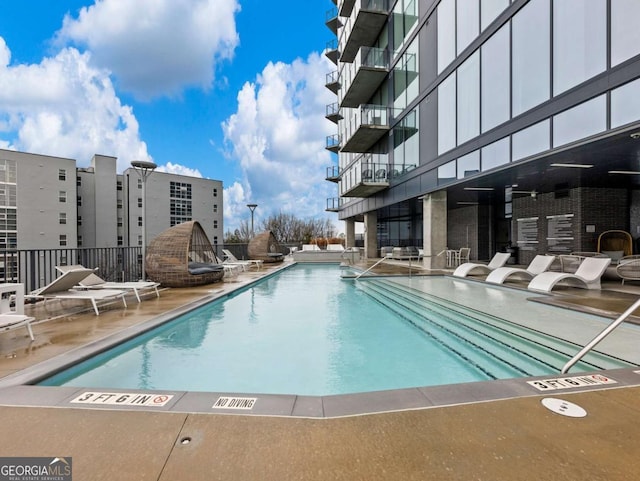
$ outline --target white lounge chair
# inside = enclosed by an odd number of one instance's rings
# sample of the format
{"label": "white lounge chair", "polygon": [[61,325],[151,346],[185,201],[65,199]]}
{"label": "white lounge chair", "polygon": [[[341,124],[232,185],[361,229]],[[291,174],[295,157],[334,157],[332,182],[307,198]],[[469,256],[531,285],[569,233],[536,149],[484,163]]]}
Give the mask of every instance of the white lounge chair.
{"label": "white lounge chair", "polygon": [[31,324],[35,319],[24,314],[24,284],[16,283],[4,283],[0,285],[0,332],[6,332],[23,327],[27,329],[31,340],[35,340]]}
{"label": "white lounge chair", "polygon": [[56,299],[87,300],[91,302],[96,315],[100,315],[97,305],[97,300],[114,299],[121,299],[126,308],[126,302],[125,297],[126,291],[122,290],[108,289],[91,289],[83,290],[73,289],[77,286],[87,277],[95,271],[91,269],[82,268],[82,269],[69,270],[46,286],[31,292],[26,298],[47,300],[52,299]]}
{"label": "white lounge chair", "polygon": [[510,278],[521,280],[529,280],[541,273],[548,271],[555,259],[555,256],[549,255],[536,255],[527,268],[505,267],[500,267],[489,273],[489,274],[485,280],[491,283],[502,284]]}
{"label": "white lounge chair", "polygon": [[[158,288],[160,283],[148,281],[114,282],[110,281],[106,281],[97,275],[94,271],[82,280],[75,288],[79,290],[86,289],[115,289],[127,291],[133,291],[136,297],[138,302],[141,302],[140,291],[154,290],[157,297],[160,297]],[[56,266],[56,270],[62,273],[72,270],[87,269],[81,265],[66,265],[64,266]]]}
{"label": "white lounge chair", "polygon": [[344,252],[345,250],[344,246],[341,244],[327,244],[326,250],[328,251],[339,252]]}
{"label": "white lounge chair", "polygon": [[550,292],[557,283],[561,282],[583,288],[590,289],[601,289],[600,279],[611,262],[611,258],[605,258],[587,257],[582,262],[575,273],[557,272],[544,272],[534,277],[528,285],[528,289],[545,292]]}
{"label": "white lounge chair", "polygon": [[257,268],[259,270],[262,268],[264,260],[255,260],[257,259],[249,260],[241,260],[237,259],[233,253],[227,249],[221,249],[226,258],[222,263],[235,264],[250,267],[252,266]]}
{"label": "white lounge chair", "polygon": [[302,251],[317,251],[321,250],[320,247],[316,244],[303,244],[302,247]]}
{"label": "white lounge chair", "polygon": [[496,253],[488,264],[472,263],[473,262],[464,263],[457,267],[453,273],[453,276],[460,277],[466,277],[471,274],[485,274],[490,272],[505,265],[510,256],[510,253]]}

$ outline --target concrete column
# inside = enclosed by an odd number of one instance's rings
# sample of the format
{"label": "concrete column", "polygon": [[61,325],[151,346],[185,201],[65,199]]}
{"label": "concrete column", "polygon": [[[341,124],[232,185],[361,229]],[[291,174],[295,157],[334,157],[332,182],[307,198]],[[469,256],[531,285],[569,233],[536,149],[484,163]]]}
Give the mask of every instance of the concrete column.
{"label": "concrete column", "polygon": [[440,269],[445,267],[446,263],[446,255],[437,255],[447,248],[447,196],[446,191],[438,191],[424,196],[423,201],[423,230],[424,254],[423,263],[425,268],[430,269]]}
{"label": "concrete column", "polygon": [[377,212],[372,212],[364,213],[364,257],[370,259],[379,257],[377,242]]}
{"label": "concrete column", "polygon": [[346,242],[345,247],[355,247],[355,221],[348,219],[343,222],[345,222],[345,230]]}

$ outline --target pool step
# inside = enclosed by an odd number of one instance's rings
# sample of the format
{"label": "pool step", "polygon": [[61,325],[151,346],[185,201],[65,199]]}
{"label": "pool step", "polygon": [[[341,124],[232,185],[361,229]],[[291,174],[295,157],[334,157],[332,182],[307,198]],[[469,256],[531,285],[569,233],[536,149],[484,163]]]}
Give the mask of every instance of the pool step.
{"label": "pool step", "polygon": [[[564,363],[579,350],[580,346],[504,320],[496,317],[392,282],[380,280],[369,280],[358,284],[360,288],[395,311],[402,311],[403,318],[408,319],[418,327],[422,327],[425,332],[434,330],[442,336],[446,334],[448,343],[462,342],[470,344],[484,354],[485,360],[489,360],[484,369],[495,372],[497,378],[532,375],[559,372]],[[627,367],[631,365],[597,352],[592,352],[575,368],[582,371]],[[495,361],[511,366],[516,366],[513,371],[509,368],[501,369],[496,372]],[[458,349],[453,345],[454,353]],[[531,353],[533,345],[535,352]]]}

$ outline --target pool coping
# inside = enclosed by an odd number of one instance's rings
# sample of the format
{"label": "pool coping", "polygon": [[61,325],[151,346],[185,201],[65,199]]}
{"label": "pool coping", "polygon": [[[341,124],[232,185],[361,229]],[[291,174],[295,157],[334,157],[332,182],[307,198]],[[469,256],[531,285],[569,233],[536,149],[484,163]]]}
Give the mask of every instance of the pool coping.
{"label": "pool coping", "polygon": [[623,368],[612,370],[553,376],[542,376],[401,389],[325,396],[312,396],[248,393],[172,391],[168,390],[102,389],[24,385],[6,386],[0,389],[0,406],[75,408],[87,409],[235,415],[325,419],[444,407],[529,397],[570,394],[589,391],[617,389],[640,386],[640,368]]}

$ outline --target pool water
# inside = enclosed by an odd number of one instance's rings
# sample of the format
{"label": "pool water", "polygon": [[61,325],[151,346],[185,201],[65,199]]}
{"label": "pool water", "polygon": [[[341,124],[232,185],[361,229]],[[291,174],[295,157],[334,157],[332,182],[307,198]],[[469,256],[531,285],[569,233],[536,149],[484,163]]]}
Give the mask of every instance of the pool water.
{"label": "pool water", "polygon": [[[546,354],[521,355],[523,334],[516,328],[488,336],[493,340],[476,340],[477,332],[485,322],[501,322],[492,315],[484,316],[463,307],[452,311],[450,304],[416,291],[415,286],[384,280],[342,280],[340,268],[335,265],[299,264],[260,281],[236,294],[213,302],[46,380],[40,384],[86,387],[312,395],[329,395],[465,382],[558,372],[558,366],[572,355],[558,354],[554,344],[552,359]],[[432,278],[445,290],[450,278]],[[473,328],[461,327],[465,323],[473,323]]]}

